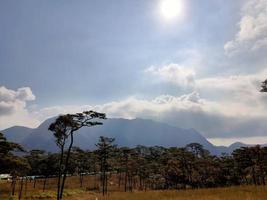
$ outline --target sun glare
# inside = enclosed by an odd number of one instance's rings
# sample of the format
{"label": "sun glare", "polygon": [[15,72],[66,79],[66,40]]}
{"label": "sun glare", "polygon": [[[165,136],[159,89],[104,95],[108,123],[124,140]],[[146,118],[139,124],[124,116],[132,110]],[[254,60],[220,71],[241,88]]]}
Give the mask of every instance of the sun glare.
{"label": "sun glare", "polygon": [[164,18],[167,20],[171,20],[177,18],[182,15],[183,7],[183,5],[182,0],[161,0],[160,5],[160,10],[163,17]]}

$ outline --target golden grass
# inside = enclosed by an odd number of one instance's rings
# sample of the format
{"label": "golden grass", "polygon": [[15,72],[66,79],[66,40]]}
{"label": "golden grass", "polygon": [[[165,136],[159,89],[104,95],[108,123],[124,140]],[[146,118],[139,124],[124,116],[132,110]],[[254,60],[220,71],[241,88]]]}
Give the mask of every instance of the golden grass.
{"label": "golden grass", "polygon": [[[182,190],[149,191],[120,192],[118,192],[118,188],[115,186],[109,186],[110,191],[107,197],[102,197],[102,196],[99,190],[90,190],[95,187],[96,183],[94,177],[85,177],[84,182],[84,187],[80,189],[79,181],[79,177],[68,177],[66,185],[66,189],[64,193],[64,200],[134,200],[267,200],[267,186],[241,186],[224,188],[210,189]],[[56,199],[56,179],[49,179],[47,184],[47,188],[45,192],[42,192],[43,180],[39,180],[36,184],[36,188],[33,188],[33,181],[27,183],[27,194],[23,189],[23,198],[21,199],[38,200],[36,199],[49,200]],[[10,199],[10,182],[4,181],[0,181],[0,200],[17,200],[17,196],[19,188],[19,184],[17,184],[16,191],[16,195]]]}
{"label": "golden grass", "polygon": [[106,200],[104,199],[113,200],[267,200],[267,187],[261,186],[241,186],[239,187],[220,188],[214,189],[201,189],[195,190],[163,191],[152,191],[142,192],[124,193],[120,192],[116,193],[111,193],[106,199],[98,195],[98,200]]}
{"label": "golden grass", "polygon": [[[56,199],[57,182],[56,178],[51,178],[47,180],[46,187],[45,191],[43,193],[43,185],[44,181],[43,179],[37,180],[35,184],[35,189],[34,186],[34,181],[27,181],[27,190],[25,190],[25,181],[23,185],[22,195],[22,199]],[[82,195],[85,196],[85,194],[89,196],[92,197],[92,193],[85,191],[92,188],[94,188],[94,181],[92,181],[92,177],[86,177],[84,180],[84,187],[80,188],[79,178],[77,177],[68,177],[66,182],[66,186],[64,192],[64,199],[74,199],[74,197],[78,197]],[[15,195],[12,197],[10,197],[11,191],[11,182],[9,181],[0,181],[0,200],[16,200],[18,199],[18,195],[20,188],[20,182],[18,179],[17,182],[15,191]],[[86,198],[90,200],[90,197]]]}

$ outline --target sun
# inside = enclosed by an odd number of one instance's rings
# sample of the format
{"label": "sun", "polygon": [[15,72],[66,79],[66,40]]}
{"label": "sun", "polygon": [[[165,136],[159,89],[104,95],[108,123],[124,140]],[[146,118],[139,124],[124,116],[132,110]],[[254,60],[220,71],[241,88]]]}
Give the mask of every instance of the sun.
{"label": "sun", "polygon": [[180,17],[182,14],[183,9],[183,5],[182,0],[161,0],[160,5],[160,10],[162,15],[164,19],[169,20],[171,20]]}

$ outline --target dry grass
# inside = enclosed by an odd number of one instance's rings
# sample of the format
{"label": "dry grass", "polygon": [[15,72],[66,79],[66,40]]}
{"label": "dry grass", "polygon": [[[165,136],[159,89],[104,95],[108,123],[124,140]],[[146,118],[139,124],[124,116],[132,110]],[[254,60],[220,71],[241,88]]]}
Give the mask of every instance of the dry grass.
{"label": "dry grass", "polygon": [[[43,187],[44,179],[40,179],[36,181],[35,185],[35,189],[34,186],[34,181],[27,181],[27,187],[25,187],[25,181],[24,181],[22,193],[22,199],[56,199],[57,178],[48,178],[46,184],[46,188],[44,192],[43,191]],[[85,196],[84,195],[84,194],[91,197],[93,196],[92,193],[88,192],[88,190],[94,190],[95,186],[98,184],[94,181],[94,177],[92,177],[88,176],[84,178],[84,186],[85,187],[81,188],[80,187],[79,177],[68,177],[66,181],[66,185],[64,193],[64,199],[77,199],[73,197]],[[21,181],[17,180],[15,192],[15,196],[14,197],[10,197],[11,191],[11,182],[9,181],[0,181],[0,200],[10,199],[15,200],[17,199],[20,188],[20,182]],[[90,200],[90,197],[86,198]]]}
{"label": "dry grass", "polygon": [[267,187],[259,186],[258,187],[252,186],[243,186],[239,187],[231,187],[227,188],[209,189],[190,190],[182,191],[183,190],[175,191],[150,191],[144,192],[122,193],[123,192],[115,193],[111,193],[108,198],[104,198],[100,196],[97,198],[100,200],[108,199],[109,200],[267,200]]}
{"label": "dry grass", "polygon": [[[103,198],[98,190],[92,190],[98,184],[93,177],[87,176],[84,180],[84,187],[80,189],[79,181],[79,177],[68,177],[66,185],[66,189],[64,193],[64,199],[69,200],[96,200],[96,198],[99,200],[267,200],[267,186],[245,186],[224,188],[210,189],[188,190],[182,190],[176,191],[172,190],[158,191],[146,191],[122,192],[114,192],[119,189],[114,186],[109,186],[110,190],[111,189],[107,197]],[[33,181],[27,183],[27,193],[23,190],[23,199],[29,199],[34,200],[38,199],[49,200],[56,199],[56,179],[49,179],[47,184],[47,188],[45,192],[42,192],[43,180],[38,180],[34,189],[33,186]],[[0,181],[0,200],[16,200],[19,188],[17,183],[16,194],[14,197],[10,198],[10,182],[4,181]]]}

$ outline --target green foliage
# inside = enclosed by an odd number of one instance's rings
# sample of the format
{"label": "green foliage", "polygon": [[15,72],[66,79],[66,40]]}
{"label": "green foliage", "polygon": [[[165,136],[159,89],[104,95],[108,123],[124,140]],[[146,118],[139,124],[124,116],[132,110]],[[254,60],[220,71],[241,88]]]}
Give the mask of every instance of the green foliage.
{"label": "green foliage", "polygon": [[18,144],[11,142],[7,141],[3,134],[1,132],[0,134],[0,173],[9,173],[15,176],[18,175],[22,175],[26,173],[30,168],[29,164],[28,163],[24,158],[14,155],[14,152],[24,152],[24,149]]}

